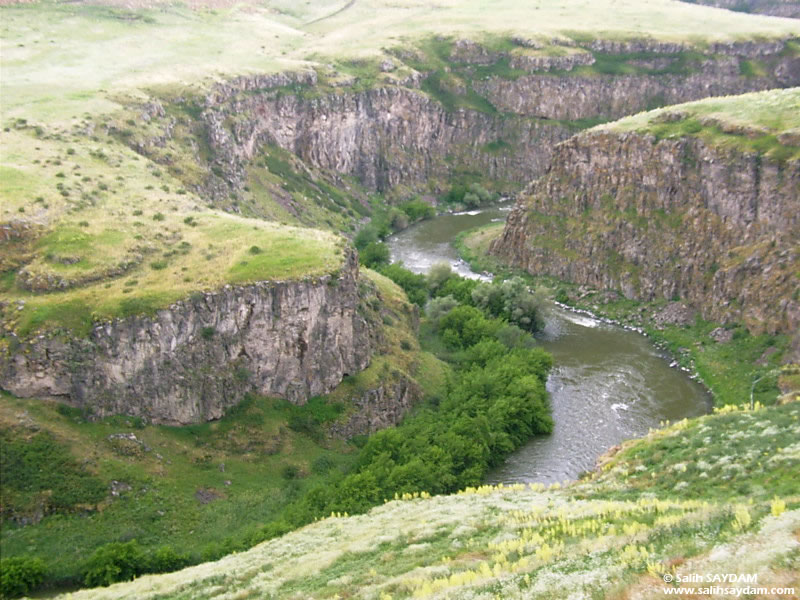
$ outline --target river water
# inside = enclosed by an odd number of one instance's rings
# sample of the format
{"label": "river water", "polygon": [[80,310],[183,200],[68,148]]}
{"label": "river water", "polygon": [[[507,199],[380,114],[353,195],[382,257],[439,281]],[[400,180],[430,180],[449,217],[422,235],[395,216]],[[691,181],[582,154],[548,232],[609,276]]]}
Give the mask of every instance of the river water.
{"label": "river water", "polygon": [[[685,373],[669,367],[667,358],[642,335],[555,307],[548,314],[546,328],[537,338],[541,346],[553,355],[554,367],[547,382],[555,425],[552,435],[535,437],[509,457],[506,462],[487,476],[487,483],[539,482],[550,483],[576,479],[581,472],[594,468],[598,456],[624,440],[640,436],[667,420],[673,421],[707,413],[710,409],[710,399],[703,387],[688,378]],[[401,261],[412,271],[425,272],[436,262],[448,261],[459,274],[470,277],[481,277],[460,260],[450,242],[459,232],[495,221],[502,222],[510,209],[509,203],[481,211],[442,215],[415,225],[388,240],[393,261]]]}

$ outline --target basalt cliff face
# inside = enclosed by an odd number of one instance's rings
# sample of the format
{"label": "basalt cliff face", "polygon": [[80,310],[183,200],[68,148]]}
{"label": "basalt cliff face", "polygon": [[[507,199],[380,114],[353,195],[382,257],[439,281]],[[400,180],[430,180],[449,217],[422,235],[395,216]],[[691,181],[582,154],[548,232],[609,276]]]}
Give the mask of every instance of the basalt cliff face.
{"label": "basalt cliff face", "polygon": [[[800,84],[800,59],[791,40],[715,43],[702,50],[680,44],[649,41],[614,42],[598,40],[581,44],[563,41],[564,45],[540,51],[534,41],[515,39],[513,51],[495,51],[469,40],[452,41],[437,63],[416,50],[399,51],[385,70],[410,73],[407,77],[382,72],[368,85],[356,77],[331,83],[329,76],[315,72],[237,78],[216,86],[190,112],[198,116],[194,134],[203,138],[194,145],[208,150],[193,157],[210,168],[203,182],[186,182],[207,196],[223,202],[247,188],[247,171],[259,168],[254,160],[264,148],[276,146],[297,156],[310,174],[316,169],[357,178],[366,188],[385,192],[396,188],[441,191],[452,176],[467,175],[517,187],[542,174],[549,164],[554,146],[588,125],[659,106],[717,95],[735,94]],[[138,150],[147,154],[149,149],[163,144],[171,135],[174,119],[150,110],[146,119],[163,120],[161,131],[154,139],[139,142]]]}
{"label": "basalt cliff face", "polygon": [[531,186],[515,206],[502,235],[492,245],[491,252],[511,264],[535,274],[547,274],[578,283],[620,290],[630,299],[680,298],[700,308],[704,317],[722,322],[743,321],[752,331],[795,332],[800,328],[799,270],[800,262],[800,165],[797,161],[775,162],[754,153],[711,147],[696,137],[656,140],[652,135],[595,131],[582,134],[558,146],[549,172]]}
{"label": "basalt cliff face", "polygon": [[55,397],[88,410],[95,417],[117,414],[140,416],[153,423],[184,424],[219,418],[249,392],[285,398],[302,405],[309,397],[331,391],[344,377],[367,367],[381,330],[360,299],[357,258],[353,252],[348,256],[340,272],[308,281],[266,282],[200,294],[158,312],[155,316],[121,319],[95,328],[86,339],[44,336],[15,343],[0,358],[0,380],[2,388],[20,397]]}

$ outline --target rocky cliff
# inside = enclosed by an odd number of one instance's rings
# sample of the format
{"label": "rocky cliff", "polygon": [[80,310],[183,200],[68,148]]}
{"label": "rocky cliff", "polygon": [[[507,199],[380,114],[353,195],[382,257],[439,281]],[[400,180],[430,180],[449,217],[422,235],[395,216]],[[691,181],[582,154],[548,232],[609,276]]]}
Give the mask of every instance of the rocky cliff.
{"label": "rocky cliff", "polygon": [[307,281],[266,282],[240,287],[227,286],[219,291],[195,295],[149,317],[123,318],[95,328],[86,339],[53,335],[14,341],[0,357],[0,380],[2,388],[20,397],[56,397],[83,408],[96,417],[117,414],[137,415],[155,423],[184,424],[219,418],[227,408],[239,402],[247,392],[283,397],[301,405],[308,397],[329,392],[346,376],[367,367],[380,330],[360,299],[357,258],[354,253],[349,255],[340,272]]}
{"label": "rocky cliff", "polygon": [[[514,38],[499,50],[467,40],[440,40],[431,48],[394,50],[392,60],[373,67],[359,64],[357,76],[329,72],[240,77],[215,86],[189,113],[200,116],[194,135],[203,137],[194,145],[208,149],[207,153],[194,152],[193,161],[208,161],[209,173],[203,181],[188,183],[220,201],[245,192],[248,171],[259,171],[261,151],[275,146],[298,157],[309,168],[355,177],[367,188],[384,192],[397,188],[441,190],[451,177],[478,177],[504,184],[523,184],[544,172],[556,144],[588,125],[654,107],[707,97],[796,85],[800,83],[800,52],[792,40],[716,43],[702,49],[688,45],[647,40],[622,42],[597,40],[579,43],[563,40],[545,48],[533,41]],[[145,152],[169,138],[173,122],[169,116],[152,140],[138,141],[138,150]],[[148,118],[158,120],[159,115],[149,111]]]}
{"label": "rocky cliff", "polygon": [[800,326],[799,272],[800,262],[800,160],[782,161],[731,147],[717,147],[691,136],[657,140],[653,135],[600,130],[583,133],[558,146],[549,172],[531,186],[517,203],[500,238],[494,242],[490,252],[531,273],[544,274],[594,286],[621,290],[629,299],[680,298],[698,307],[706,318],[727,322],[740,319],[753,331],[796,332]]}

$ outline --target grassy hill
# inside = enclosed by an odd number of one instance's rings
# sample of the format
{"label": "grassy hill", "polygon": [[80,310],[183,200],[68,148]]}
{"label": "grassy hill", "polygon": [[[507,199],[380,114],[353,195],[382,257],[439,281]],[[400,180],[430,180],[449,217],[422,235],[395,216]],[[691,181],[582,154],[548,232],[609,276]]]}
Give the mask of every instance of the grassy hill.
{"label": "grassy hill", "polygon": [[[748,412],[728,408],[690,422],[683,421],[630,442],[614,454],[588,479],[565,487],[529,485],[470,488],[457,495],[394,499],[362,516],[336,515],[240,554],[171,574],[143,577],[132,582],[72,594],[73,599],[172,598],[313,598],[568,598],[581,597],[662,598],[665,576],[713,573],[757,574],[759,587],[798,586],[800,569],[800,491],[793,476],[800,465],[797,440],[800,433],[800,407],[797,403]],[[774,597],[757,592],[749,597]]]}
{"label": "grassy hill", "polygon": [[749,153],[757,153],[779,161],[797,160],[800,156],[800,87],[719,98],[711,98],[642,113],[596,127],[595,131],[609,131],[650,133],[658,139],[687,136],[699,137],[711,146],[733,147]]}

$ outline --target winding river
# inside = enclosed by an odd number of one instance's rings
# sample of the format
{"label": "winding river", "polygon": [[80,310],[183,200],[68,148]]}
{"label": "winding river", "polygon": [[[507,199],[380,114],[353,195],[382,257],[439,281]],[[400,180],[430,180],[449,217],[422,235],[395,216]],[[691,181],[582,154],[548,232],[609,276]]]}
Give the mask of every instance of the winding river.
{"label": "winding river", "polygon": [[[707,413],[710,408],[710,399],[703,387],[688,378],[686,374],[670,367],[667,358],[642,335],[555,307],[548,315],[546,329],[538,336],[539,344],[553,355],[555,365],[547,382],[555,426],[550,436],[537,436],[510,456],[504,464],[488,475],[487,483],[539,482],[550,483],[575,479],[582,472],[593,468],[599,455],[624,440],[642,435],[665,420],[673,421]],[[389,244],[393,260],[402,262],[414,272],[426,272],[432,264],[443,261],[449,262],[458,273],[470,277],[481,277],[460,260],[450,243],[459,232],[495,221],[503,221],[511,205],[506,204],[481,211],[442,215],[415,225],[391,238]]]}

